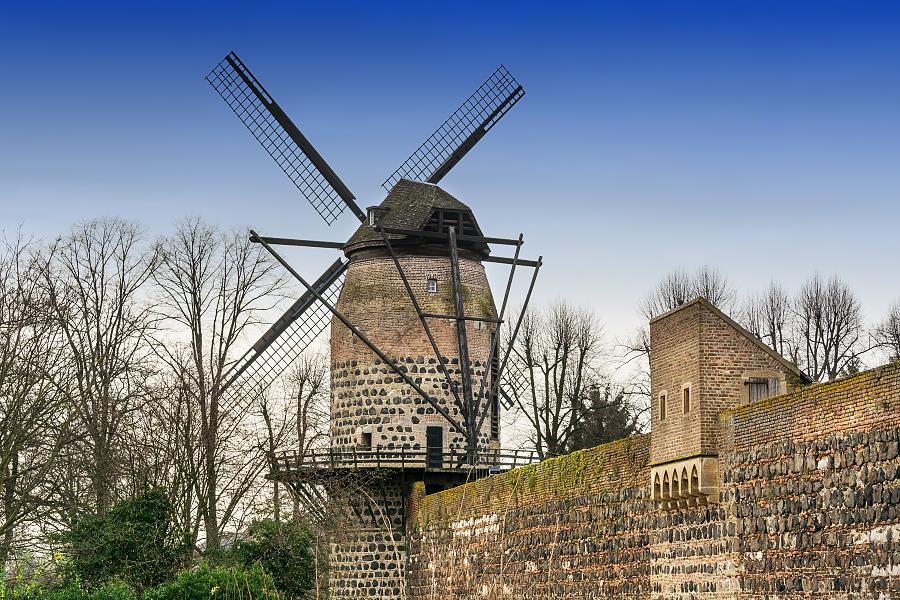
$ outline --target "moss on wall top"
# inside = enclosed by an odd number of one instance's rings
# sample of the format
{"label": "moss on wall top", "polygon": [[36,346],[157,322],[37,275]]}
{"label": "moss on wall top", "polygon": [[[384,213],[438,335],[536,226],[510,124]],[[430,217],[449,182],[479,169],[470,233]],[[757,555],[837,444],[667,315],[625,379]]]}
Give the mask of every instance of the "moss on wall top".
{"label": "moss on wall top", "polygon": [[503,474],[487,478],[423,497],[412,525],[422,529],[476,516],[504,512],[521,506],[598,494],[643,485],[647,475],[650,435],[646,434],[631,437],[517,468]]}

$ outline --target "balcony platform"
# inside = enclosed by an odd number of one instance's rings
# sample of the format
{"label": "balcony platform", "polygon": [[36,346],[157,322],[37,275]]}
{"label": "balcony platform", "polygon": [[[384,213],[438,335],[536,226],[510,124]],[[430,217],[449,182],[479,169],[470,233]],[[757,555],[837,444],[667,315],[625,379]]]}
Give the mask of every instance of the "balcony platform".
{"label": "balcony platform", "polygon": [[514,468],[539,462],[540,458],[535,450],[490,450],[480,452],[470,458],[465,452],[409,449],[403,448],[347,449],[322,448],[303,454],[292,452],[283,452],[274,456],[268,478],[285,481],[300,482],[322,481],[331,478],[339,478],[353,471],[370,471],[377,470],[402,472],[404,479],[419,479],[472,480],[506,472]]}

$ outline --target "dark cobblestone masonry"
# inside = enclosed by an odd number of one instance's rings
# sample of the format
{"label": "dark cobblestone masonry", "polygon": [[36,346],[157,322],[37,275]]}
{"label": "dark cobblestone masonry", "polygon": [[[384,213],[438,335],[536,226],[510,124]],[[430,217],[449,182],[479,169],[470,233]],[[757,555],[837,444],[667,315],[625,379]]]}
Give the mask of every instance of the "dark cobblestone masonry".
{"label": "dark cobblestone masonry", "polygon": [[790,394],[741,406],[722,413],[723,438],[720,503],[680,510],[660,510],[650,501],[647,483],[650,436],[641,436],[570,455],[437,494],[414,498],[417,514],[409,537],[408,594],[412,599],[475,598],[541,598],[566,599],[633,598],[900,598],[900,365],[876,369],[839,382],[808,387]]}

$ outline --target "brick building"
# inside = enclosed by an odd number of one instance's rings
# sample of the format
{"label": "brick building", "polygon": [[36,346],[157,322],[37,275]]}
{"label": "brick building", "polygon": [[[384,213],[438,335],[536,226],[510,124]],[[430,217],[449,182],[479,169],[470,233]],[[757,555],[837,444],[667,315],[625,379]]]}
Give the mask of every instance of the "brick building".
{"label": "brick building", "polygon": [[794,391],[810,381],[807,376],[705,299],[698,298],[650,321],[651,358],[651,427],[653,432],[650,453],[653,499],[674,507],[709,502],[718,502],[718,459],[721,448],[721,427],[718,416],[723,410],[754,401]]}

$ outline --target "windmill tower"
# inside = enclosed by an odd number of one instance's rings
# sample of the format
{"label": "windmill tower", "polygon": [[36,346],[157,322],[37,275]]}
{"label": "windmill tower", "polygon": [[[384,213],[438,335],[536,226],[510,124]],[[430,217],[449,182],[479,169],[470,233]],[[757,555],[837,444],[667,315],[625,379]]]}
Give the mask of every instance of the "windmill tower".
{"label": "windmill tower", "polygon": [[[268,386],[331,324],[331,379],[330,446],[301,456],[290,452],[273,458],[271,476],[285,482],[302,499],[311,517],[340,524],[331,527],[330,594],[335,598],[404,596],[405,515],[412,484],[423,482],[427,490],[441,489],[534,459],[531,454],[505,454],[499,446],[499,415],[508,387],[518,383],[504,371],[521,317],[501,342],[500,328],[503,324],[516,269],[532,269],[522,313],[529,300],[541,263],[520,258],[523,239],[485,237],[471,208],[436,185],[525,93],[518,83],[502,65],[382,184],[388,192],[382,203],[362,211],[351,192],[233,51],[206,78],[329,226],[348,208],[361,223],[345,243],[262,236],[251,230],[251,240],[262,244],[307,290],[235,364],[227,377],[227,393],[248,394]],[[344,253],[317,280],[309,282],[273,248],[279,245],[334,248]],[[485,272],[487,261],[509,266],[506,288],[498,309]],[[513,247],[513,257],[492,256],[492,248]]]}

